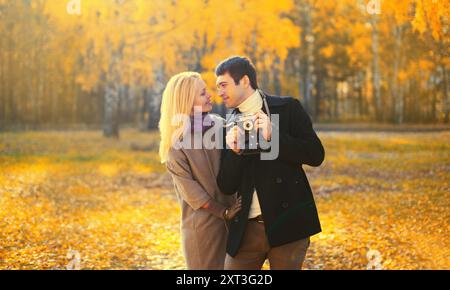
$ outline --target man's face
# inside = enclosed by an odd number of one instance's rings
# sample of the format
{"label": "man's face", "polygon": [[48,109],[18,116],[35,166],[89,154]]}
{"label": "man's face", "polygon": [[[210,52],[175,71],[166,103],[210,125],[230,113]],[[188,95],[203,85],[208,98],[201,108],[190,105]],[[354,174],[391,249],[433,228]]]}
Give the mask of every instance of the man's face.
{"label": "man's face", "polygon": [[240,84],[236,85],[232,77],[231,77],[228,72],[223,75],[218,76],[216,81],[216,85],[218,92],[218,94],[222,99],[224,103],[227,108],[235,108],[242,103],[243,99],[244,99],[246,90],[241,79]]}

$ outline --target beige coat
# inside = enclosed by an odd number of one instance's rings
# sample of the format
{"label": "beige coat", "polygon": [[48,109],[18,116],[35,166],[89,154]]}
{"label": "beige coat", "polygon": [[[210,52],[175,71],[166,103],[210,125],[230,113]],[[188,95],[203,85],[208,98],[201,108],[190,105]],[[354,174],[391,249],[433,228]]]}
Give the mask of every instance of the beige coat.
{"label": "beige coat", "polygon": [[176,194],[178,198],[181,208],[181,231],[182,247],[188,269],[223,269],[226,252],[227,231],[224,220],[210,214],[200,207],[212,198],[226,206],[232,205],[235,200],[235,196],[228,196],[221,193],[217,186],[216,179],[219,170],[221,153],[219,149],[181,149],[177,150],[172,148],[170,149],[166,165],[173,179]]}

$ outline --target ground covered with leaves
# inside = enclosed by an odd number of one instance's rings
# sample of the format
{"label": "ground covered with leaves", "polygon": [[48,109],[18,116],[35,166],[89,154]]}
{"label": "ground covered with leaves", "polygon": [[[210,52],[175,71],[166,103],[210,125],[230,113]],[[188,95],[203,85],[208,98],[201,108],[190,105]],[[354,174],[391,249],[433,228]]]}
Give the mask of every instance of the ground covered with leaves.
{"label": "ground covered with leaves", "polygon": [[[97,131],[49,132],[16,132],[0,133],[0,269],[181,269],[185,267],[180,247],[179,224],[180,212],[170,179],[157,157],[158,134],[141,132],[129,129],[122,132],[120,140],[106,140]],[[304,265],[306,269],[364,269],[368,267],[386,269],[450,269],[449,217],[450,199],[450,131],[427,133],[375,133],[327,132],[319,133],[326,150],[326,159],[320,168],[305,167],[314,192],[324,232],[313,237]]]}

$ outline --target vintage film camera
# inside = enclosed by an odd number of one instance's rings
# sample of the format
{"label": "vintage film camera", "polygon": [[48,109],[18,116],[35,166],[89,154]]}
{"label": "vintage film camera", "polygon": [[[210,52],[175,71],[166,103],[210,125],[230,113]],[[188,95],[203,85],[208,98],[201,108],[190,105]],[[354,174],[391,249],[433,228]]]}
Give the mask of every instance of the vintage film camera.
{"label": "vintage film camera", "polygon": [[[241,114],[232,114],[231,118],[226,122],[226,127],[230,127],[237,126],[244,132],[244,140],[238,145],[242,146],[240,155],[250,155],[257,154],[268,151],[267,149],[263,149],[260,145],[259,141],[264,141],[258,130],[256,128],[256,122],[257,118],[256,114],[251,114],[247,115]],[[270,112],[265,97],[262,93],[263,103],[268,116],[270,117]]]}

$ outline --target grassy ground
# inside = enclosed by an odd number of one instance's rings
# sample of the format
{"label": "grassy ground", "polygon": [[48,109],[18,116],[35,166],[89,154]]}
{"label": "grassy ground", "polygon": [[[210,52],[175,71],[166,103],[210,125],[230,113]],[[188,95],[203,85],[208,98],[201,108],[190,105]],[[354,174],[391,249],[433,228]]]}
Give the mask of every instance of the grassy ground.
{"label": "grassy ground", "polygon": [[[64,269],[68,267],[94,269],[183,269],[184,264],[179,241],[179,209],[174,195],[170,178],[158,161],[156,152],[158,137],[157,133],[143,133],[129,129],[122,132],[121,140],[107,140],[95,131],[0,133],[0,269]],[[305,167],[315,194],[324,233],[314,236],[305,263],[306,269],[364,269],[378,260],[382,269],[450,269],[449,217],[450,199],[450,131],[422,133],[378,133],[325,132],[319,134],[326,148],[326,160],[320,168]],[[377,255],[368,257],[369,250],[375,250]],[[151,149],[142,152],[139,148]]]}

